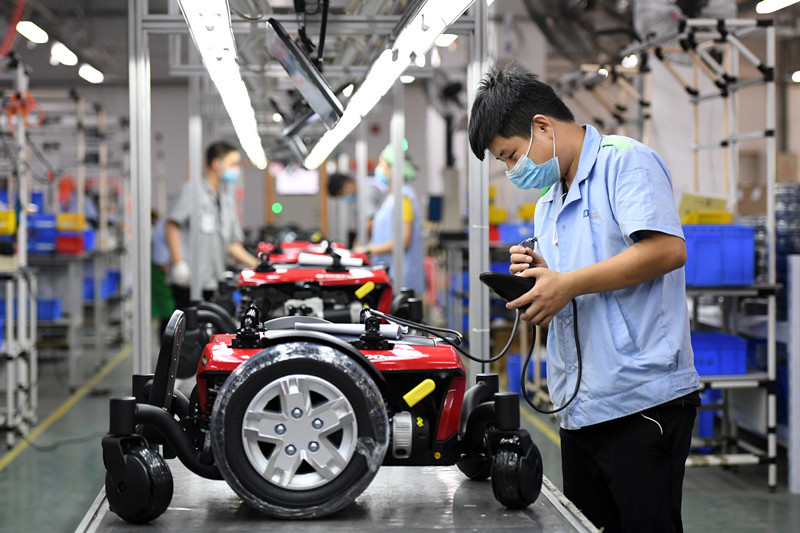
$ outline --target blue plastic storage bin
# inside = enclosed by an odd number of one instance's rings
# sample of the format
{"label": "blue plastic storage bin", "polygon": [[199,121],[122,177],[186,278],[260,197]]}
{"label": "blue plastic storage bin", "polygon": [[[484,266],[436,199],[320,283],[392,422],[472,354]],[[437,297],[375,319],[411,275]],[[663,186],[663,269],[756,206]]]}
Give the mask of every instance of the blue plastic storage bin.
{"label": "blue plastic storage bin", "polygon": [[39,214],[44,211],[45,195],[44,191],[31,191],[31,203],[37,206]]}
{"label": "blue plastic storage bin", "polygon": [[691,333],[691,339],[694,356],[695,367],[701,375],[737,375],[746,373],[747,359],[747,343],[745,339],[735,336],[713,331],[696,331]]}
{"label": "blue plastic storage bin", "polygon": [[53,299],[37,299],[37,319],[40,321],[50,321],[59,320],[62,316],[62,300],[58,297]]}
{"label": "blue plastic storage bin", "polygon": [[753,285],[755,261],[754,227],[738,225],[683,225],[686,240],[687,258],[685,268],[686,284],[690,286]]}
{"label": "blue plastic storage bin", "polygon": [[520,383],[521,367],[521,358],[519,354],[507,354],[505,358],[506,362],[507,391],[514,392],[521,395]]}
{"label": "blue plastic storage bin", "polygon": [[83,231],[84,245],[84,251],[94,251],[96,247],[96,234],[95,230],[90,228]]}
{"label": "blue plastic storage bin", "polygon": [[533,225],[532,223],[530,224],[498,224],[499,238],[499,242],[503,244],[518,244],[523,241],[534,236]]}
{"label": "blue plastic storage bin", "polygon": [[49,230],[56,231],[56,215],[51,213],[36,213],[27,217],[28,228],[32,230]]}

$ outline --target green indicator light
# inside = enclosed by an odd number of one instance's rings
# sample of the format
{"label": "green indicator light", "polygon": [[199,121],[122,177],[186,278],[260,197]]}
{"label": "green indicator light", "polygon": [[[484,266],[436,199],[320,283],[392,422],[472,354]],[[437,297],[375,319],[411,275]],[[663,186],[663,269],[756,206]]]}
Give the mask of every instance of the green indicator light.
{"label": "green indicator light", "polygon": [[403,151],[407,151],[408,149],[408,143],[407,139],[404,138],[402,142],[402,149]]}
{"label": "green indicator light", "polygon": [[283,207],[281,203],[275,202],[277,203],[273,203],[271,208],[273,213],[278,214],[282,212],[283,211]]}

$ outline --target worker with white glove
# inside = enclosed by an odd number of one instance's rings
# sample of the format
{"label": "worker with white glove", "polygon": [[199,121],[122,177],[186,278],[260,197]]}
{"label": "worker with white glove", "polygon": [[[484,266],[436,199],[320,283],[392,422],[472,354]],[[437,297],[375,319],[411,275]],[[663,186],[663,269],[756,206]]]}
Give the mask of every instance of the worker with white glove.
{"label": "worker with white glove", "polygon": [[169,274],[166,281],[171,285],[180,287],[189,288],[191,283],[191,271],[188,263],[184,260],[180,260],[178,263],[174,264],[170,267]]}
{"label": "worker with white glove", "polygon": [[[236,213],[233,185],[239,176],[241,155],[235,147],[225,142],[216,142],[207,148],[205,178],[200,181],[200,189],[197,193],[197,204],[193,203],[192,181],[185,182],[168,215],[165,230],[172,263],[167,274],[167,283],[171,286],[177,308],[182,309],[191,304],[190,287],[193,277],[197,276],[204,300],[210,299],[218,287],[219,282],[224,279],[226,257],[229,256],[239,263],[251,268],[257,266],[258,260],[242,246],[244,235]],[[190,255],[190,223],[193,212],[199,212],[200,235],[199,244],[201,257],[198,272],[192,272],[188,263]]]}

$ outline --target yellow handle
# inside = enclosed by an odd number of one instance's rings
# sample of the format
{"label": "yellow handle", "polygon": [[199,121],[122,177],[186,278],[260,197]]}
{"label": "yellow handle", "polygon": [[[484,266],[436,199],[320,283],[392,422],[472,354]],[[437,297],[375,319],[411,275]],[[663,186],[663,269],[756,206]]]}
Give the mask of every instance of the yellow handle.
{"label": "yellow handle", "polygon": [[404,395],[403,398],[410,407],[412,407],[428,395],[435,390],[435,382],[430,378],[424,380]]}
{"label": "yellow handle", "polygon": [[356,297],[360,300],[364,298],[368,294],[374,290],[376,286],[374,282],[370,281],[358,288],[355,292]]}

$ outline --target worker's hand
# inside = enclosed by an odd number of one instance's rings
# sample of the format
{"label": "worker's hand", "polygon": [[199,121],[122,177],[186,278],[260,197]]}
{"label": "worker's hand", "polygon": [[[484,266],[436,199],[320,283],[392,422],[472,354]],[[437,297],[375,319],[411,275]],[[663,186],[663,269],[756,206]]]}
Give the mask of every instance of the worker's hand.
{"label": "worker's hand", "polygon": [[527,309],[521,312],[520,318],[528,323],[536,325],[543,325],[549,322],[573,297],[571,284],[568,273],[562,273],[545,268],[531,268],[520,273],[521,276],[535,278],[536,282],[533,288],[519,298],[508,303],[506,307],[510,309],[516,309],[529,304]]}
{"label": "worker's hand", "polygon": [[354,253],[363,254],[370,254],[369,248],[369,244],[364,246],[359,245],[354,247],[353,251]]}
{"label": "worker's hand", "polygon": [[518,245],[510,247],[509,251],[510,255],[511,265],[508,271],[512,274],[517,274],[531,268],[548,268],[547,263],[541,255],[534,253],[531,249]]}
{"label": "worker's hand", "polygon": [[189,287],[191,282],[191,272],[189,266],[185,260],[182,260],[172,266],[169,272],[168,279],[168,284],[180,287]]}

